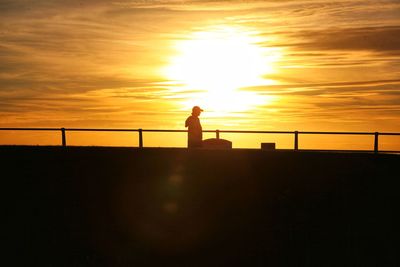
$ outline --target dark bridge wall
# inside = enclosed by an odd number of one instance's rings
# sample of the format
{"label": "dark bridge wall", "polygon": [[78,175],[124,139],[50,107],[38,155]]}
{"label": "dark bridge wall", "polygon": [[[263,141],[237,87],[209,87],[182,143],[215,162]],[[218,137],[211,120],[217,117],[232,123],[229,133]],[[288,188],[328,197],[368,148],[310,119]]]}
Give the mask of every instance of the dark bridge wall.
{"label": "dark bridge wall", "polygon": [[356,266],[399,266],[397,237],[393,234],[399,230],[393,219],[399,208],[398,180],[399,156],[391,155],[287,152],[272,152],[244,150],[220,151],[189,151],[182,149],[69,148],[23,147],[1,147],[0,151],[5,217],[4,236],[12,259],[29,265],[56,266],[130,266],[134,265],[225,266],[237,265],[246,266]]}

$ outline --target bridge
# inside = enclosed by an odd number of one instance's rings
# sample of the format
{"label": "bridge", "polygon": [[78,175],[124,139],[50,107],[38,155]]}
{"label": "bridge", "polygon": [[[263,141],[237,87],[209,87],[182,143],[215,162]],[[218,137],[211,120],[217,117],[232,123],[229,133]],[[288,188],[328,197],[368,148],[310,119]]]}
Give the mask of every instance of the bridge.
{"label": "bridge", "polygon": [[[370,150],[364,150],[364,152],[385,153],[400,153],[400,150],[379,150],[379,136],[400,136],[400,132],[351,132],[329,131],[273,131],[251,130],[221,130],[217,129],[215,130],[203,130],[203,133],[215,133],[217,139],[219,139],[222,133],[247,134],[274,134],[293,135],[294,141],[294,145],[293,150],[298,151],[299,150],[299,135],[342,135],[365,136],[373,136],[374,140]],[[0,131],[46,131],[59,132],[61,135],[61,146],[66,147],[67,145],[67,132],[138,132],[138,145],[140,149],[144,147],[144,132],[171,133],[182,133],[187,132],[187,130],[167,129],[144,129],[140,128],[136,129],[106,128],[63,128],[0,128]],[[341,150],[344,151],[354,151],[352,150]],[[360,153],[360,150],[356,151]]]}

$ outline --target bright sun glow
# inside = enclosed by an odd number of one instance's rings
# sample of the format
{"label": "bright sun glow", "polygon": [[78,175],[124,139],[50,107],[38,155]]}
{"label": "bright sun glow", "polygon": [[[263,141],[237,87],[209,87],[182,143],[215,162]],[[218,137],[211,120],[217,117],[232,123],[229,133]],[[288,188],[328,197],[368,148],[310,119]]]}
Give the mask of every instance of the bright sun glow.
{"label": "bright sun glow", "polygon": [[262,96],[253,92],[240,90],[240,88],[254,86],[271,84],[271,80],[266,80],[263,76],[274,71],[273,64],[280,56],[279,51],[259,46],[257,43],[261,41],[254,34],[234,28],[221,27],[211,31],[196,32],[187,40],[176,42],[177,54],[171,60],[169,65],[165,70],[165,74],[169,79],[183,85],[181,90],[193,92],[187,94],[186,100],[183,104],[187,108],[196,105],[200,105],[208,111],[220,113],[244,111],[249,109],[256,105],[263,105],[271,101],[271,97]]}

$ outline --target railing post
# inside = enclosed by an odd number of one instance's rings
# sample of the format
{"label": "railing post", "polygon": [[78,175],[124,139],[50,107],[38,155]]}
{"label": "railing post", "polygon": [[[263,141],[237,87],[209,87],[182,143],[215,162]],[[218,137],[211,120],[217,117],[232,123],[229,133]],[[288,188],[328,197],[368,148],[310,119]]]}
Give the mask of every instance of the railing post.
{"label": "railing post", "polygon": [[142,129],[137,130],[139,131],[139,148],[143,148],[143,135],[142,131],[143,133]]}
{"label": "railing post", "polygon": [[220,139],[220,132],[217,128],[216,133],[216,138],[219,139]]}
{"label": "railing post", "polygon": [[378,138],[379,134],[380,133],[376,132],[374,134],[374,153],[378,153]]}
{"label": "railing post", "polygon": [[65,128],[61,128],[62,140],[62,146],[65,147],[66,147],[66,139]]}
{"label": "railing post", "polygon": [[298,131],[295,131],[294,134],[295,135],[294,138],[294,150],[297,151],[298,149]]}

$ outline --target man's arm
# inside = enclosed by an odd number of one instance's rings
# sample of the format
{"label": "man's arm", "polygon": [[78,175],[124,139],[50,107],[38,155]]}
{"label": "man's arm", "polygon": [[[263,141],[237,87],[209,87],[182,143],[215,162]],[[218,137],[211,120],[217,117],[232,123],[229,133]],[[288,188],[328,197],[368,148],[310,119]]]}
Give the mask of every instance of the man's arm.
{"label": "man's arm", "polygon": [[189,125],[189,123],[190,117],[188,117],[185,122],[185,127],[188,127]]}

